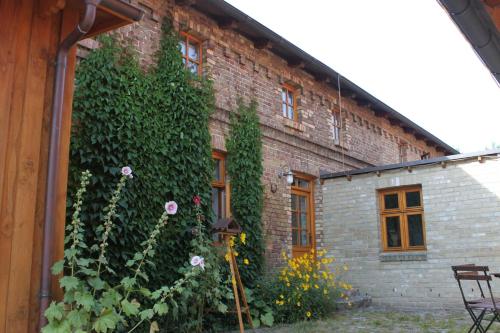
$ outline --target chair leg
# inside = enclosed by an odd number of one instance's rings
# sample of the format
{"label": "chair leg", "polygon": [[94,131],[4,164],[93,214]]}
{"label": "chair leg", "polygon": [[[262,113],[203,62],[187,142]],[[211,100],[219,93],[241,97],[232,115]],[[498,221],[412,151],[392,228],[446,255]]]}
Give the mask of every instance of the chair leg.
{"label": "chair leg", "polygon": [[473,323],[468,332],[469,333],[471,333],[474,329],[474,333],[480,332],[481,333],[485,333],[485,331],[481,324],[481,323],[486,312],[486,310],[482,310],[480,314],[476,315],[471,309],[467,308],[467,310],[469,313],[473,322]]}
{"label": "chair leg", "polygon": [[500,319],[500,317],[498,313],[496,312],[492,313],[494,314],[493,318],[491,320],[484,331],[485,332],[487,332],[492,324],[493,324],[493,322]]}

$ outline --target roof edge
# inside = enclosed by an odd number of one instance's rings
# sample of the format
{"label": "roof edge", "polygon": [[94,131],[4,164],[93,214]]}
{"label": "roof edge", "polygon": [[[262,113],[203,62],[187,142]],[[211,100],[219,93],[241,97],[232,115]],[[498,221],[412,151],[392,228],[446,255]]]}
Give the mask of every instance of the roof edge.
{"label": "roof edge", "polygon": [[399,169],[411,167],[416,167],[428,165],[437,164],[444,162],[451,162],[464,160],[477,159],[481,157],[492,156],[496,155],[496,156],[500,157],[500,149],[492,149],[483,151],[464,154],[459,154],[439,157],[423,160],[419,160],[400,163],[377,166],[332,173],[324,173],[320,174],[320,180],[346,177],[356,175]]}
{"label": "roof edge", "polygon": [[[303,70],[316,77],[321,77],[324,81],[327,77],[331,86],[338,90],[337,84],[337,80],[340,80],[341,93],[346,92],[350,98],[359,104],[372,105],[368,109],[379,115],[395,121],[407,133],[425,141],[428,146],[434,146],[447,155],[454,154],[459,154],[460,152],[432,134],[366,91],[333,69],[256,20],[227,2],[223,0],[204,0],[213,8],[218,10],[225,17],[235,21],[239,24],[249,28],[258,35],[258,38],[269,41],[282,52],[294,59],[298,59],[304,62]],[[175,0],[179,2],[184,2],[187,0]],[[203,14],[210,16],[210,15],[202,11]],[[220,16],[214,19],[220,19]]]}

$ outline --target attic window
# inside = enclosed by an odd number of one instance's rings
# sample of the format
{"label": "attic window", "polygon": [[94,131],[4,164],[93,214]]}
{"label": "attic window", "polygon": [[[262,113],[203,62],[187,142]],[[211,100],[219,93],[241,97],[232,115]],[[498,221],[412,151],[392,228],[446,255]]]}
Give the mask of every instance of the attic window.
{"label": "attic window", "polygon": [[200,76],[202,72],[202,68],[201,61],[202,56],[201,41],[187,33],[181,31],[181,38],[179,42],[180,50],[182,55],[182,59],[183,63],[188,70],[192,73],[196,75]]}
{"label": "attic window", "polygon": [[282,108],[282,112],[283,116],[294,121],[298,121],[298,116],[296,108],[296,90],[289,85],[283,85],[281,92]]}

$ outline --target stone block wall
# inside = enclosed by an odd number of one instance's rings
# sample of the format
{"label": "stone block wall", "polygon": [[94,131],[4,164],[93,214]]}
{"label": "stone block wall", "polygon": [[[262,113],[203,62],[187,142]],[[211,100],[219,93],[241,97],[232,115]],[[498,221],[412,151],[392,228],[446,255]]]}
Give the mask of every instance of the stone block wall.
{"label": "stone block wall", "polygon": [[[160,41],[162,20],[166,17],[171,19],[176,30],[188,32],[202,41],[203,59],[203,74],[213,79],[216,97],[216,110],[210,122],[213,149],[225,151],[225,139],[228,134],[229,114],[235,110],[238,96],[248,101],[254,98],[258,103],[258,108],[263,134],[264,176],[262,180],[265,188],[264,220],[268,261],[270,267],[277,265],[282,247],[290,250],[291,245],[290,214],[290,188],[283,179],[278,178],[278,173],[284,167],[319,178],[320,169],[332,172],[374,165],[400,162],[400,145],[407,147],[405,158],[409,160],[420,159],[420,155],[430,151],[431,156],[443,155],[424,142],[405,132],[399,126],[391,125],[387,119],[378,117],[369,109],[358,105],[348,97],[343,97],[340,104],[339,93],[326,83],[317,81],[309,74],[296,67],[290,67],[286,60],[267,50],[255,48],[253,43],[232,29],[223,29],[213,20],[189,6],[177,6],[173,0],[132,0],[131,3],[145,9],[146,15],[142,21],[118,30],[114,34],[125,43],[134,47],[137,51],[142,65],[146,68],[155,62],[154,57]],[[298,124],[283,117],[281,110],[281,88],[283,83],[290,83],[297,87],[299,119]],[[316,180],[315,205],[317,246],[322,246],[322,202],[321,187]],[[340,145],[334,145],[332,114],[333,109],[342,109],[343,126]],[[79,53],[83,57],[89,48],[96,47],[96,42],[81,42]],[[277,192],[270,192],[271,185],[277,185]]]}
{"label": "stone block wall", "polygon": [[[372,295],[374,303],[402,308],[445,309],[464,308],[458,287],[451,270],[450,265],[473,263],[480,265],[489,265],[492,272],[500,272],[500,159],[489,157],[483,164],[474,159],[450,163],[444,168],[439,164],[416,167],[410,172],[405,169],[383,171],[379,177],[373,173],[353,176],[350,182],[345,177],[325,180],[323,186],[324,234],[326,246],[337,259],[351,268],[344,278],[363,292]],[[388,254],[382,251],[380,222],[377,191],[385,188],[420,184],[422,188],[427,251]],[[494,279],[493,285],[497,285],[496,294],[500,296],[500,279]]]}

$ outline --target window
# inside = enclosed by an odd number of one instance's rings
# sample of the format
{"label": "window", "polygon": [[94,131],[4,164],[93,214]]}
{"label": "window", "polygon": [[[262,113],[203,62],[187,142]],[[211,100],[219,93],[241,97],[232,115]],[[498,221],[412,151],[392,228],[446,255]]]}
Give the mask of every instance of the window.
{"label": "window", "polygon": [[225,167],[225,155],[220,152],[214,151],[212,155],[214,162],[214,171],[212,183],[212,208],[215,218],[218,219],[230,217],[230,202],[229,185],[226,178]]}
{"label": "window", "polygon": [[283,85],[281,93],[282,101],[282,110],[283,116],[289,119],[296,121],[298,120],[298,116],[296,110],[296,108],[295,89],[287,85]]}
{"label": "window", "polygon": [[425,250],[425,230],[424,213],[421,186],[412,186],[392,189],[388,189],[379,191],[379,201],[381,220],[383,251],[400,251]]}
{"label": "window", "polygon": [[315,237],[314,218],[312,205],[313,203],[313,194],[312,183],[309,178],[304,178],[294,175],[294,181],[292,185],[291,204],[292,253],[293,257],[299,257],[307,253],[309,253],[314,246]]}
{"label": "window", "polygon": [[332,113],[333,125],[333,140],[335,145],[339,145],[340,143],[340,134],[341,126],[340,115],[340,111],[336,110],[335,109]]}
{"label": "window", "polygon": [[430,159],[430,152],[425,152],[421,154],[421,160],[425,160]]}
{"label": "window", "polygon": [[201,42],[197,39],[187,33],[181,32],[181,39],[179,42],[179,44],[182,56],[182,60],[187,69],[192,73],[197,75],[201,75],[201,54],[202,56],[201,47]]}

